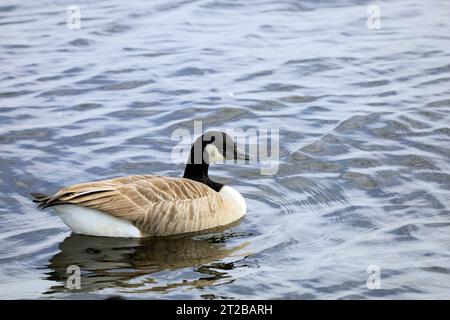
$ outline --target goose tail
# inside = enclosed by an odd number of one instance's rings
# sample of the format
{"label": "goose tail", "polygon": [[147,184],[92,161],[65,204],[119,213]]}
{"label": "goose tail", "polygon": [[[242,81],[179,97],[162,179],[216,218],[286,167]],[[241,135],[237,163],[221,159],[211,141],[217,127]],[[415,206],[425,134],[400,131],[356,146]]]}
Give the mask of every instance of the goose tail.
{"label": "goose tail", "polygon": [[47,202],[50,198],[50,196],[42,193],[37,193],[30,193],[30,195],[34,198],[32,202],[37,203],[39,208],[43,209],[47,207]]}

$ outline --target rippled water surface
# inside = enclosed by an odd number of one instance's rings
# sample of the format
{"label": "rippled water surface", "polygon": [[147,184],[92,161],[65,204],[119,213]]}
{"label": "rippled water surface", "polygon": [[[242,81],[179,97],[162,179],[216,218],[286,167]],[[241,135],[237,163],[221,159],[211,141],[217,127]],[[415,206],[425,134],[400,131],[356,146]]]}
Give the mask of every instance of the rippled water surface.
{"label": "rippled water surface", "polygon": [[[66,7],[74,1],[5,1],[0,6],[0,298],[103,298],[116,295],[128,298],[289,298],[293,299],[378,298],[450,298],[450,34],[449,29],[450,3],[446,1],[381,1],[381,30],[371,30],[366,27],[368,2],[355,0],[341,1],[151,1],[75,1],[81,8],[81,30],[69,30],[66,26]],[[193,131],[193,120],[203,120],[203,129],[250,128],[280,129],[280,161],[277,175],[260,175],[259,165],[216,165],[210,175],[238,189],[247,200],[248,216],[231,228],[193,236],[142,240],[108,239],[73,235],[51,210],[39,211],[30,200],[29,191],[53,192],[66,185],[122,175],[147,173],[180,177],[184,166],[172,163],[170,155],[177,142],[171,139],[172,131],[181,128]],[[78,264],[82,269],[81,290],[65,289],[67,265]],[[367,289],[367,268],[373,264],[381,268],[381,289]]]}

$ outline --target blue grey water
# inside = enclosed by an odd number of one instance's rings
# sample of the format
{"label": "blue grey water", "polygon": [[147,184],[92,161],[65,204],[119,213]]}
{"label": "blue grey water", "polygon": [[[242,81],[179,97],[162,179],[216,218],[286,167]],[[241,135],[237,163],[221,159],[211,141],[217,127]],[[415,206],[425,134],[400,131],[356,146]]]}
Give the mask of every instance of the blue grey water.
{"label": "blue grey water", "polygon": [[[450,7],[449,1],[376,0],[381,12],[380,29],[367,28],[368,8],[372,1],[355,0],[335,1],[236,1],[220,0],[120,1],[21,1],[1,0],[0,13],[0,297],[33,299],[96,298],[115,296],[140,299],[284,298],[289,299],[449,299],[450,295]],[[170,136],[177,128],[193,131],[194,120],[203,121],[203,128],[280,129],[280,160],[277,175],[260,175],[259,165],[218,165],[212,168],[212,176],[237,188],[247,200],[248,215],[231,228],[199,235],[145,240],[110,239],[73,235],[51,210],[37,211],[29,196],[29,191],[54,192],[65,185],[123,175],[146,174],[180,176],[184,168],[170,159],[176,142]],[[66,289],[67,266],[74,264],[81,266],[81,290]],[[77,4],[81,10],[81,29],[68,29],[66,8]],[[381,277],[367,283],[370,271],[379,267]]]}

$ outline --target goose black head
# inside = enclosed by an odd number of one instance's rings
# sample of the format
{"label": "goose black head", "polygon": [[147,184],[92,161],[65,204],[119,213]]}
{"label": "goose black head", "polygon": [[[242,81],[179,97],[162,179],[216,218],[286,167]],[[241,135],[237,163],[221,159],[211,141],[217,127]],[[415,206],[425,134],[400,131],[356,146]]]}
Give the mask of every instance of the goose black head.
{"label": "goose black head", "polygon": [[213,188],[214,190],[219,191],[223,185],[210,180],[208,176],[208,169],[210,164],[227,160],[249,160],[249,156],[238,149],[236,144],[233,140],[231,136],[223,132],[217,131],[208,131],[196,140],[191,149],[190,155],[185,170],[184,177],[204,183]]}

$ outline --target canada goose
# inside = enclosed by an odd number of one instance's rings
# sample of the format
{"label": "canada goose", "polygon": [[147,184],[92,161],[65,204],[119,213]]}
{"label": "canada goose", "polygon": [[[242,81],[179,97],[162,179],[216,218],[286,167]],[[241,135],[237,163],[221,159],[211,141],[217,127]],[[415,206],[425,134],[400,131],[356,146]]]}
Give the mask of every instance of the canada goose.
{"label": "canada goose", "polygon": [[52,207],[61,219],[74,233],[97,236],[138,238],[152,236],[163,236],[195,232],[229,224],[241,218],[246,212],[246,202],[238,191],[230,187],[211,180],[208,174],[209,164],[234,159],[249,160],[248,156],[238,150],[233,140],[228,134],[217,131],[210,131],[198,138],[193,145],[185,169],[183,178],[144,175],[121,177],[100,181],[77,184],[62,189],[52,196],[39,193],[31,193],[40,208]]}

